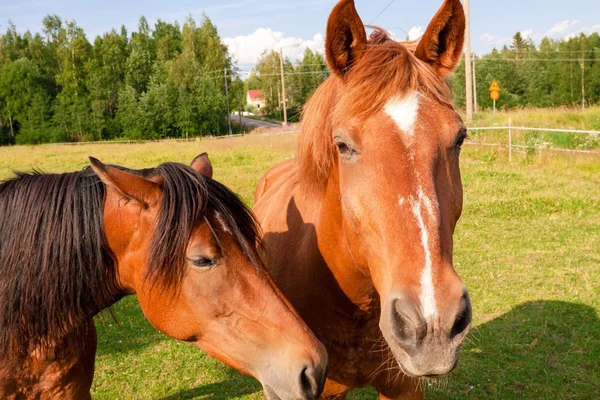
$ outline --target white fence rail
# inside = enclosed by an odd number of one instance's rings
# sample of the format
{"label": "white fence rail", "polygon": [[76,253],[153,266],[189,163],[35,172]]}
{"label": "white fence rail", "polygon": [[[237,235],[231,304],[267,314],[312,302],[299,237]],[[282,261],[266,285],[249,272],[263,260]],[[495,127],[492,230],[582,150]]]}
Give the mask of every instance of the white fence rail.
{"label": "white fence rail", "polygon": [[[585,154],[600,154],[600,150],[587,150],[569,149],[546,146],[532,146],[513,144],[513,133],[516,131],[527,131],[550,132],[581,134],[590,135],[596,137],[600,135],[600,131],[592,130],[558,129],[560,128],[544,128],[517,126],[512,126],[510,118],[507,126],[481,127],[469,127],[469,131],[489,131],[506,130],[508,133],[508,145],[509,161],[512,161],[512,157],[513,149],[529,149],[542,150],[556,152],[576,153]],[[464,142],[467,144],[483,146],[498,147],[504,146],[501,144],[493,143]]]}
{"label": "white fence rail", "polygon": [[[600,149],[592,150],[567,149],[548,146],[533,146],[521,145],[513,143],[513,134],[517,131],[527,131],[554,132],[590,135],[596,137],[600,136],[600,131],[592,130],[583,130],[529,127],[519,126],[512,126],[509,119],[509,124],[505,126],[479,127],[468,127],[469,131],[496,131],[503,130],[508,132],[508,144],[496,143],[474,142],[465,142],[466,145],[493,147],[507,147],[509,155],[509,161],[512,161],[513,149],[522,149],[526,150],[531,149],[555,152],[589,154],[600,155]],[[246,134],[236,134],[232,135],[195,137],[187,139],[183,138],[150,140],[124,140],[102,141],[78,142],[56,143],[49,143],[44,145],[55,145],[74,146],[88,144],[127,144],[161,142],[191,142],[191,141],[216,139],[217,140],[243,136]],[[299,133],[298,129],[290,131],[267,132],[254,135],[258,136],[268,136],[286,134]]]}

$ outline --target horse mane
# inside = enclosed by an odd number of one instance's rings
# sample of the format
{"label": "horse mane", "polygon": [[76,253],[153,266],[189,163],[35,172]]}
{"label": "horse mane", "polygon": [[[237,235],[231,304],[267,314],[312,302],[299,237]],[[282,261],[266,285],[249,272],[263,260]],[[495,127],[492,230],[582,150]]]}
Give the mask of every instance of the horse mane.
{"label": "horse mane", "polygon": [[[122,297],[117,281],[118,275],[115,257],[106,240],[103,219],[105,186],[89,167],[83,171],[63,174],[17,173],[16,177],[0,183],[0,364],[8,360],[25,356],[34,349],[49,356],[54,344],[76,329],[85,330],[87,320]],[[156,168],[136,171],[118,167],[143,177],[159,175],[163,178],[163,197],[153,234],[146,277],[151,283],[177,292],[184,277],[186,268],[185,249],[194,229],[202,221],[212,226],[216,217],[231,234],[248,260],[263,267],[262,254],[263,248],[258,224],[249,209],[237,196],[224,186],[182,164],[166,163]]]}
{"label": "horse mane", "polygon": [[332,129],[347,120],[363,120],[381,110],[390,98],[403,95],[411,91],[420,91],[445,104],[451,104],[451,93],[449,81],[438,74],[428,65],[413,55],[419,41],[396,42],[382,28],[372,27],[374,31],[370,35],[366,49],[362,56],[344,77],[333,74],[322,83],[309,100],[303,110],[301,132],[299,136],[297,155],[300,169],[300,181],[311,192],[323,189],[336,159],[335,147],[332,138]]}
{"label": "horse mane", "polygon": [[105,187],[93,173],[83,171],[63,174],[17,173],[16,177],[0,183],[0,363],[12,357],[22,356],[35,349],[46,349],[75,329],[85,329],[85,322],[93,315],[114,302],[117,291],[117,281],[114,255],[107,244],[103,226],[103,202]]}

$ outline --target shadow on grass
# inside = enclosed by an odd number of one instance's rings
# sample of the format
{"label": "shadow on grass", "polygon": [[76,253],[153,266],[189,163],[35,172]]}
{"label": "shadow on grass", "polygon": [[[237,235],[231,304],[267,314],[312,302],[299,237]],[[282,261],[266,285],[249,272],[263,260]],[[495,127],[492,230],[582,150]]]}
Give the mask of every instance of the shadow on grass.
{"label": "shadow on grass", "polygon": [[521,399],[557,399],[561,398],[596,399],[600,390],[600,321],[594,308],[585,305],[560,301],[535,301],[521,304],[506,314],[479,326],[470,335],[469,343],[464,348],[459,368],[450,377],[447,382],[429,391],[430,398],[463,398],[467,396],[474,398]]}
{"label": "shadow on grass", "polygon": [[261,385],[256,381],[250,378],[245,377],[241,376],[230,379],[221,382],[203,385],[195,388],[181,391],[179,393],[163,397],[159,400],[173,400],[192,399],[201,397],[213,400],[225,400],[235,398],[240,396],[252,394],[262,390]]}
{"label": "shadow on grass", "polygon": [[133,296],[128,296],[112,306],[110,311],[106,309],[95,318],[95,322],[98,334],[98,338],[99,352],[106,355],[121,354],[129,352],[138,352],[162,340],[169,340],[165,335],[155,329],[145,318],[140,308],[136,298]]}

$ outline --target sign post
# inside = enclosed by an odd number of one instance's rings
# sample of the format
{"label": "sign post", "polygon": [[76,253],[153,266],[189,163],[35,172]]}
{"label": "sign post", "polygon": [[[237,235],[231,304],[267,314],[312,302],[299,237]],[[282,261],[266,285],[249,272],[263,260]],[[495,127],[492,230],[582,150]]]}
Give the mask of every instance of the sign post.
{"label": "sign post", "polygon": [[493,111],[495,114],[496,110],[496,102],[500,97],[500,92],[501,88],[496,80],[494,80],[491,85],[489,89],[490,91],[490,97],[493,101]]}

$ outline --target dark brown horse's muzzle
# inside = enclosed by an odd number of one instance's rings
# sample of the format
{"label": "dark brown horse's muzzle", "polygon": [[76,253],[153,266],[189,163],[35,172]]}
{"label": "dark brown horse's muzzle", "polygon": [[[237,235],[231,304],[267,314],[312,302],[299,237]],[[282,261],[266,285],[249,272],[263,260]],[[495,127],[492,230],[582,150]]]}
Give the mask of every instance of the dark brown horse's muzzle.
{"label": "dark brown horse's muzzle", "polygon": [[286,388],[277,383],[278,377],[274,376],[270,380],[268,376],[266,381],[274,381],[271,383],[263,383],[263,387],[266,397],[270,400],[286,400],[290,399],[305,400],[315,400],[319,398],[324,388],[325,383],[328,370],[328,361],[323,365],[303,365],[299,367],[297,375],[295,387]]}

